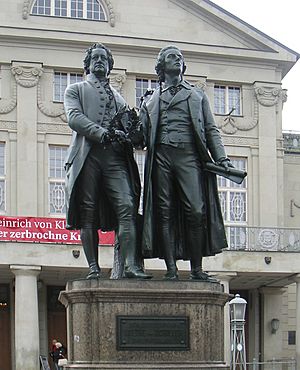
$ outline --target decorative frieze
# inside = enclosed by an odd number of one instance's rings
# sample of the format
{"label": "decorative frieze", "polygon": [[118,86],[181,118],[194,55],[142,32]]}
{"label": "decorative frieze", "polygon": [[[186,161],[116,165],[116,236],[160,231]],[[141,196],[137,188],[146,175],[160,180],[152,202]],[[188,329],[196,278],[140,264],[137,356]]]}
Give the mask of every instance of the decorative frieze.
{"label": "decorative frieze", "polygon": [[0,130],[5,131],[16,131],[17,129],[17,122],[15,121],[1,121],[0,119]]}
{"label": "decorative frieze", "polygon": [[55,103],[47,103],[41,99],[41,88],[40,83],[38,83],[37,90],[37,104],[40,111],[45,115],[52,118],[56,118],[59,117],[63,122],[67,122],[67,119],[64,111],[63,104],[59,104],[59,106],[55,105],[53,104]]}
{"label": "decorative frieze", "polygon": [[216,119],[218,127],[222,130],[222,132],[226,134],[231,135],[235,134],[238,130],[243,131],[249,131],[256,127],[258,123],[259,119],[258,108],[258,104],[256,100],[254,100],[254,108],[253,117],[249,118],[245,117],[234,117],[230,115],[219,117]]}
{"label": "decorative frieze", "polygon": [[11,67],[12,74],[13,74],[16,80],[17,84],[23,87],[28,88],[36,86],[38,83],[39,79],[43,73],[43,72],[42,68],[38,67],[29,66],[21,65],[15,65]]}
{"label": "decorative frieze", "polygon": [[261,86],[254,89],[256,98],[258,102],[262,105],[266,107],[271,107],[279,103],[279,101],[286,102],[287,98],[287,90],[275,87],[267,86]]}
{"label": "decorative frieze", "polygon": [[239,147],[240,146],[254,147],[258,147],[258,139],[253,137],[248,137],[230,136],[222,136],[222,140],[225,146],[226,145],[230,145]]}
{"label": "decorative frieze", "polygon": [[40,133],[46,133],[65,134],[71,134],[72,131],[71,130],[68,125],[64,124],[56,124],[42,123],[38,123],[37,127],[37,131]]}
{"label": "decorative frieze", "polygon": [[207,86],[206,82],[202,80],[199,80],[195,82],[194,85],[204,91],[205,91]]}
{"label": "decorative frieze", "polygon": [[22,13],[23,19],[27,19],[29,15],[30,10],[32,3],[33,0],[25,0],[23,4],[23,9]]}
{"label": "decorative frieze", "polygon": [[6,114],[10,112],[16,107],[17,103],[17,85],[15,81],[13,81],[12,94],[11,98],[9,99],[1,99],[0,104],[0,114]]}
{"label": "decorative frieze", "polygon": [[110,0],[103,0],[106,5],[107,9],[109,14],[108,13],[109,18],[109,22],[112,28],[113,27],[115,26],[115,15],[112,4]]}
{"label": "decorative frieze", "polygon": [[112,75],[110,78],[110,83],[122,96],[123,94],[123,86],[126,80],[126,75],[124,74],[115,74],[117,75]]}

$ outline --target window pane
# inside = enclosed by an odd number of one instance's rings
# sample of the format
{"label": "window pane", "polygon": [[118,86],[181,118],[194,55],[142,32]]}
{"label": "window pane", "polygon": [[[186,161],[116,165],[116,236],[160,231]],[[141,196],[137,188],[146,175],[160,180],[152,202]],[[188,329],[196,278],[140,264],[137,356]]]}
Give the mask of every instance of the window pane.
{"label": "window pane", "polygon": [[0,211],[4,212],[5,210],[5,181],[6,180],[2,179],[0,181]]}
{"label": "window pane", "polygon": [[83,18],[83,0],[71,0],[71,17],[76,18]]}
{"label": "window pane", "polygon": [[222,213],[224,221],[227,220],[228,215],[227,214],[227,192],[223,191],[220,191],[219,193],[219,197],[221,208]]}
{"label": "window pane", "polygon": [[[246,171],[246,160],[243,158],[232,158],[231,161],[235,168],[242,171]],[[234,188],[246,188],[246,177],[241,184],[233,183],[235,182],[230,181],[229,187]]]}
{"label": "window pane", "polygon": [[225,114],[226,107],[225,104],[225,86],[223,86],[215,85],[214,90],[214,112],[218,114]]}
{"label": "window pane", "polygon": [[58,181],[52,182],[51,180],[50,185],[50,194],[49,198],[50,204],[50,213],[53,214],[63,214],[66,212],[65,203],[65,186],[64,182],[56,182]]}
{"label": "window pane", "polygon": [[51,145],[49,148],[49,203],[50,214],[61,214],[65,213],[65,181],[64,177],[65,177],[64,165],[67,151],[67,147]]}
{"label": "window pane", "polygon": [[87,0],[87,17],[88,19],[99,20],[106,20],[105,13],[103,8],[100,3],[96,0]]}
{"label": "window pane", "polygon": [[155,89],[158,85],[158,81],[154,80],[146,79],[136,79],[136,106],[139,107],[141,103],[141,97],[143,97],[147,90],[151,89]]}
{"label": "window pane", "polygon": [[155,89],[159,86],[159,82],[156,80],[151,80],[150,83],[150,87],[151,89]]}
{"label": "window pane", "polygon": [[32,7],[31,14],[42,15],[46,15],[50,16],[52,15],[60,17],[83,18],[101,21],[105,21],[107,19],[105,11],[103,6],[100,0],[40,0],[36,0]]}
{"label": "window pane", "polygon": [[57,16],[67,16],[67,1],[65,0],[55,0],[55,5],[54,14]]}
{"label": "window pane", "polygon": [[65,90],[67,86],[67,73],[55,72],[54,77],[54,101],[57,101],[62,102],[63,100]]}
{"label": "window pane", "polygon": [[67,147],[61,146],[56,146],[53,145],[49,146],[49,175],[51,178],[60,179],[64,179],[65,176],[64,165],[67,152]]}
{"label": "window pane", "polygon": [[238,87],[229,87],[228,90],[228,108],[229,112],[234,108],[233,114],[235,115],[239,115],[241,114],[240,99],[240,88]]}
{"label": "window pane", "polygon": [[51,11],[51,4],[50,0],[36,0],[33,6],[32,10],[32,14],[45,15],[50,15]]}
{"label": "window pane", "polygon": [[218,187],[222,187],[222,188],[227,186],[228,180],[222,176],[217,176],[218,186]]}
{"label": "window pane", "polygon": [[5,145],[4,143],[0,143],[0,176],[4,176],[5,174]]}
{"label": "window pane", "polygon": [[76,83],[82,81],[83,79],[83,75],[78,73],[71,73],[70,76],[70,84]]}
{"label": "window pane", "polygon": [[241,222],[246,221],[246,193],[244,192],[230,192],[230,221],[234,221]]}

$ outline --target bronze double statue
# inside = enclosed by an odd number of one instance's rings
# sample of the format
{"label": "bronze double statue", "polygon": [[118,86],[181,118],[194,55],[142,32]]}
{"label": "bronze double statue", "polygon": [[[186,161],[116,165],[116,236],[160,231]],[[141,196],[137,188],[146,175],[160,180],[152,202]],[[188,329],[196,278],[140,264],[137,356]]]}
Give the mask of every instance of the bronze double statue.
{"label": "bronze double statue", "polygon": [[[164,258],[167,269],[165,279],[178,280],[176,261],[180,259],[190,260],[191,268],[190,279],[212,281],[211,277],[202,271],[202,257],[216,255],[227,247],[226,237],[217,190],[216,173],[241,182],[245,174],[235,170],[226,155],[219,131],[214,121],[207,97],[201,89],[190,84],[183,78],[186,67],[181,51],[176,46],[168,46],[160,51],[155,68],[159,79],[159,87],[145,98],[140,111],[138,126],[123,98],[109,84],[108,76],[113,66],[113,58],[109,49],[101,44],[95,44],[87,50],[84,64],[87,80],[67,87],[65,95],[65,108],[69,125],[74,132],[68,154],[66,166],[67,228],[80,229],[82,243],[89,268],[88,278],[100,278],[100,268],[98,264],[98,230],[115,230],[124,262],[124,278],[151,278],[144,271],[136,256],[141,255],[145,258]],[[147,148],[145,171],[142,240],[137,244],[137,225],[140,185],[137,166],[133,157],[133,143]]]}

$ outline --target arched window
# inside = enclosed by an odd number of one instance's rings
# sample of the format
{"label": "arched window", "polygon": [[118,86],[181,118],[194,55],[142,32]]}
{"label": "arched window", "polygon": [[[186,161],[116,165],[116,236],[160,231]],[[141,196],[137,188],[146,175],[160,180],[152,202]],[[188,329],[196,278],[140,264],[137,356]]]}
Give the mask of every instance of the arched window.
{"label": "arched window", "polygon": [[107,17],[104,8],[99,0],[36,0],[33,5],[32,9],[31,14],[36,15],[40,15],[75,18],[95,20],[102,21],[106,21]]}

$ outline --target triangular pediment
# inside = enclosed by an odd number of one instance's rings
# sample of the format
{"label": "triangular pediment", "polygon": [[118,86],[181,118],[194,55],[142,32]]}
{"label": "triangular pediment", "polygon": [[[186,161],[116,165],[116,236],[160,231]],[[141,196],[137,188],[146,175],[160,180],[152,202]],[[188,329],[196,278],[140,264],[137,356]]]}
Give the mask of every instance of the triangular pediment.
{"label": "triangular pediment", "polygon": [[129,12],[127,5],[119,0],[116,10],[116,32],[123,32],[124,37],[129,36],[131,40],[143,40],[145,47],[156,46],[162,42],[166,44],[174,43],[187,53],[198,53],[225,58],[230,58],[272,60],[276,63],[280,63],[284,74],[289,70],[299,57],[298,53],[291,50],[215,4],[209,0],[154,0],[150,2],[145,0],[133,1]]}
{"label": "triangular pediment", "polygon": [[[179,38],[181,30],[183,35],[189,32],[190,42],[196,42],[200,44],[215,47],[251,50],[286,54],[287,52],[299,57],[299,54],[278,42],[217,5],[209,0],[167,0],[171,3],[181,8],[184,13],[189,14],[190,20],[190,25],[184,24],[180,25],[179,21],[177,34]],[[186,31],[182,30],[186,26]]]}
{"label": "triangular pediment", "polygon": [[177,24],[177,31],[176,36],[183,41],[183,37],[189,37],[189,41],[191,42],[213,47],[229,48],[257,50],[273,51],[270,47],[260,40],[257,39],[246,32],[241,30],[240,24],[231,19],[215,9],[213,6],[200,0],[167,0],[171,3],[180,7],[182,12],[181,19]]}

